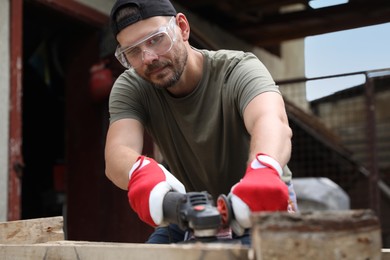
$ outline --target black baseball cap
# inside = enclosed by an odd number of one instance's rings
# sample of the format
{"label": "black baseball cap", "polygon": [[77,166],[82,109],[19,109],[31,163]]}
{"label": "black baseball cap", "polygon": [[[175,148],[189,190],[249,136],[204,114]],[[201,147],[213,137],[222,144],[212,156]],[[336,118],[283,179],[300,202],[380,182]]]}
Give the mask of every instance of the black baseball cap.
{"label": "black baseball cap", "polygon": [[[141,20],[156,16],[176,16],[177,12],[169,0],[117,0],[113,7],[111,11],[110,18],[110,22],[112,30],[114,37],[123,29],[128,26]],[[120,21],[116,22],[116,17],[117,11],[128,5],[133,6],[138,6],[138,12],[128,16],[124,17]]]}

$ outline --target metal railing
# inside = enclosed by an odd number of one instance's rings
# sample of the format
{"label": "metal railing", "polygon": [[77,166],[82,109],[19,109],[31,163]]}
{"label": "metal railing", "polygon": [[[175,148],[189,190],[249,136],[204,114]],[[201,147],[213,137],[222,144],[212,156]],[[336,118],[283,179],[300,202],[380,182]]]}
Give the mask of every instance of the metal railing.
{"label": "metal railing", "polygon": [[[371,208],[379,216],[389,215],[390,193],[390,88],[390,68],[378,70],[364,71],[309,78],[300,78],[278,81],[281,91],[287,102],[293,104],[286,106],[288,112],[291,116],[290,121],[292,125],[299,125],[296,129],[303,129],[304,134],[299,133],[293,136],[293,154],[291,163],[294,176],[305,177],[311,177],[316,176],[316,172],[323,177],[329,177],[346,190],[350,197],[352,208],[360,207]],[[306,103],[304,105],[302,94],[306,88],[308,82],[340,78],[357,75],[364,75],[365,83],[338,91],[326,96],[310,101],[305,97]],[[390,225],[384,226],[384,232],[390,234]],[[297,148],[295,150],[299,155],[294,154],[294,144]],[[317,140],[314,146],[311,139]],[[292,106],[294,112],[290,111]],[[322,134],[322,138],[317,137]],[[311,160],[310,164],[306,160]],[[328,159],[328,164],[324,163]]]}

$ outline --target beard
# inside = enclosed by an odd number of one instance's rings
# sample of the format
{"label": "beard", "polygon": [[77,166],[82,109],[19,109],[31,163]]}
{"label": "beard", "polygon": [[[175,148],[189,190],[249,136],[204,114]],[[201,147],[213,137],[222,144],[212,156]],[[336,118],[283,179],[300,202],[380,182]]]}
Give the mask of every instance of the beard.
{"label": "beard", "polygon": [[[155,88],[162,89],[167,89],[175,85],[180,79],[185,67],[187,63],[188,56],[188,52],[184,45],[180,45],[181,47],[175,49],[171,49],[170,54],[171,52],[173,56],[171,61],[162,61],[158,60],[149,65],[146,69],[143,75],[138,74],[145,80],[152,84]],[[172,75],[168,76],[165,74],[159,74],[155,76],[158,76],[154,80],[149,77],[150,73],[154,70],[165,67],[172,71]]]}

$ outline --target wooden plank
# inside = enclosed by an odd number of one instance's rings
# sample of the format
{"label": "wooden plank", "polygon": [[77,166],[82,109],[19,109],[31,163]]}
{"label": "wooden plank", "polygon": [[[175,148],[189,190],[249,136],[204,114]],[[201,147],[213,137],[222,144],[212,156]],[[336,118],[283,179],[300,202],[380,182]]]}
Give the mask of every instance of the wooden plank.
{"label": "wooden plank", "polygon": [[0,222],[0,244],[27,244],[42,243],[52,241],[64,240],[63,225],[63,216],[58,217],[42,218],[26,220],[4,222]]}
{"label": "wooden plank", "polygon": [[125,259],[184,259],[188,260],[197,259],[240,259],[247,260],[256,258],[261,259],[383,259],[390,259],[390,249],[381,249],[381,240],[378,220],[371,210],[333,211],[306,212],[297,214],[277,213],[262,213],[253,215],[253,248],[237,244],[221,243],[196,243],[161,245],[126,243],[86,242],[80,241],[63,241],[62,225],[63,221],[62,217],[6,222],[0,223],[0,259],[61,259],[65,260],[82,259],[114,259],[118,260]]}
{"label": "wooden plank", "polygon": [[382,242],[379,221],[371,210],[351,210],[347,211],[326,211],[306,212],[298,214],[280,213],[261,213],[253,216],[253,224],[254,222],[252,242],[257,259],[314,259],[319,260],[324,259],[381,259],[382,251],[381,252]]}
{"label": "wooden plank", "polygon": [[248,255],[250,251],[247,247],[231,244],[203,244],[199,243],[189,244],[177,244],[163,245],[116,243],[90,242],[70,241],[59,241],[50,243],[38,244],[0,245],[0,259],[16,259],[20,260],[27,259],[51,259],[74,260],[74,259],[83,260],[92,259],[97,260],[110,259],[121,260],[130,259],[134,260],[157,259],[164,259],[179,260],[184,259],[188,260],[203,259],[207,260],[224,259],[232,260],[237,259],[243,260],[250,259]]}

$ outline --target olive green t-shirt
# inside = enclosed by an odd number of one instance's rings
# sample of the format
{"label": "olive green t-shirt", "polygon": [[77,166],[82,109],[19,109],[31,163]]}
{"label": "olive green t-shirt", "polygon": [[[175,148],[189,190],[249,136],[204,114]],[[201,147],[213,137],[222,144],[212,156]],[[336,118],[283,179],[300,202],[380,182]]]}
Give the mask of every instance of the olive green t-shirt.
{"label": "olive green t-shirt", "polygon": [[[126,70],[116,81],[111,92],[109,104],[110,124],[125,117],[139,120],[158,146],[172,174],[176,176],[186,187],[186,191],[208,191],[215,198],[220,194],[228,194],[232,186],[242,178],[245,172],[248,158],[250,137],[244,125],[243,118],[243,112],[247,105],[256,96],[266,91],[280,92],[269,72],[258,58],[251,53],[226,50],[215,51],[199,50],[204,56],[203,76],[195,90],[189,95],[179,98],[172,97],[166,90],[157,89],[141,78],[132,70]],[[287,170],[283,179],[289,181],[292,173]]]}

